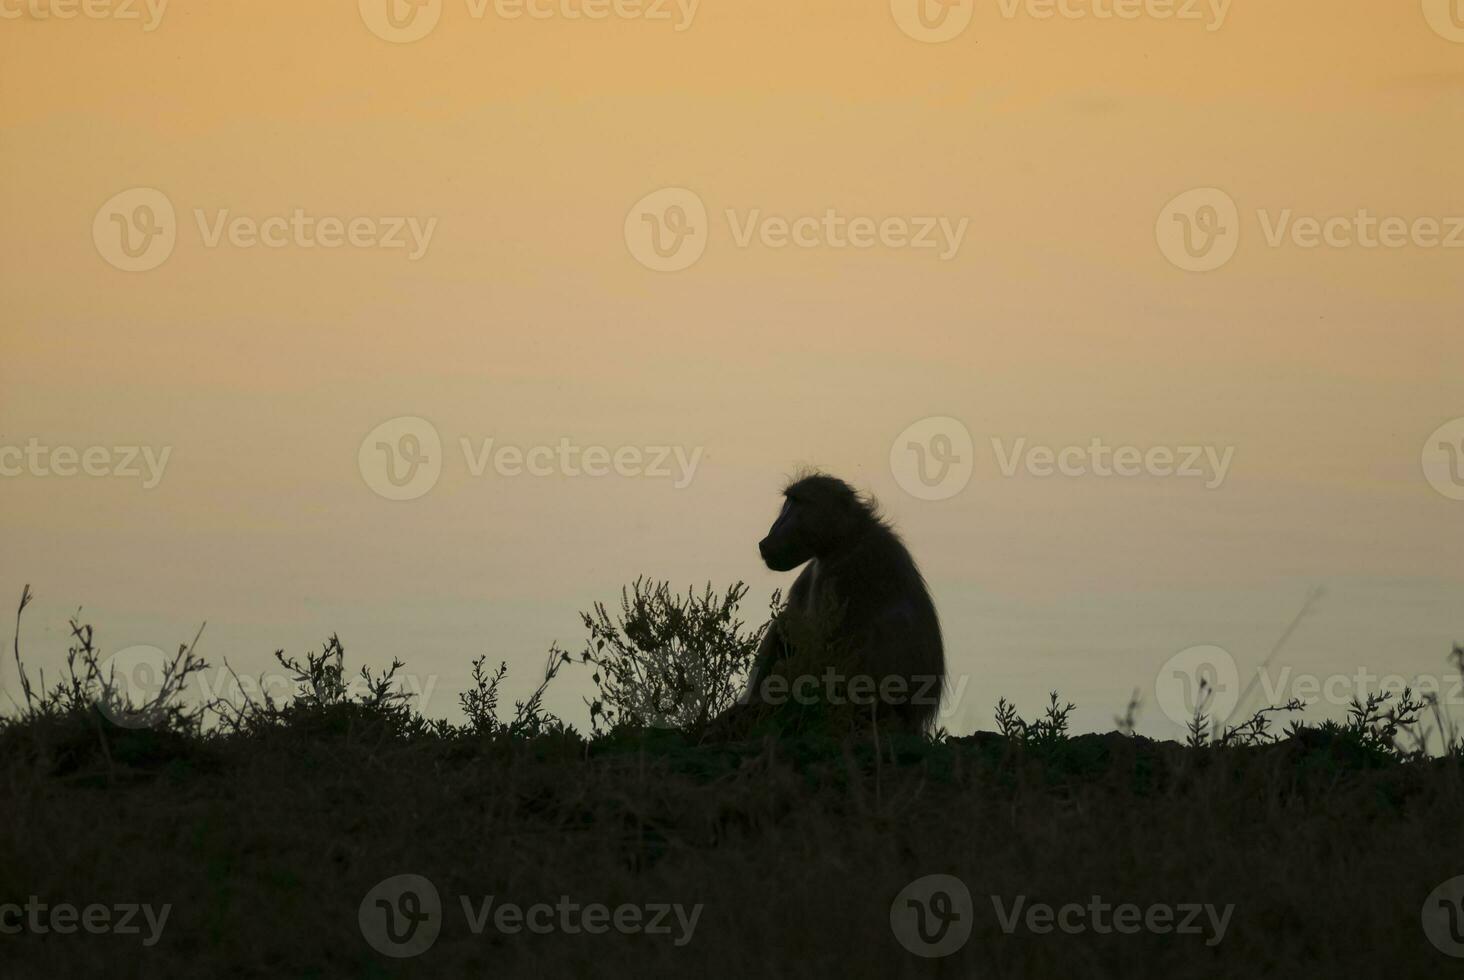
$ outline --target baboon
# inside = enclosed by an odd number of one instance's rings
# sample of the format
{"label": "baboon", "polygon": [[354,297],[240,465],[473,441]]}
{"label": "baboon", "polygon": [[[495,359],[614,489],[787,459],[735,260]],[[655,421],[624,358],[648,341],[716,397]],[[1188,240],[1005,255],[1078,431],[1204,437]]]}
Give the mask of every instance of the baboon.
{"label": "baboon", "polygon": [[[768,629],[754,664],[743,701],[748,707],[772,704],[765,682],[786,663],[785,675],[814,666],[845,682],[837,701],[865,706],[857,712],[882,727],[924,733],[935,717],[944,685],[945,663],[939,621],[925,582],[906,546],[879,513],[877,504],[840,479],[817,472],[798,476],[785,488],[783,509],[758,548],[763,560],[774,571],[789,571],[807,563],[789,590],[785,609]],[[786,678],[796,695],[799,681],[827,696],[829,689],[822,681],[810,686],[807,677]],[[822,633],[811,642],[801,624],[822,623]],[[811,658],[799,657],[801,645],[818,645]]]}

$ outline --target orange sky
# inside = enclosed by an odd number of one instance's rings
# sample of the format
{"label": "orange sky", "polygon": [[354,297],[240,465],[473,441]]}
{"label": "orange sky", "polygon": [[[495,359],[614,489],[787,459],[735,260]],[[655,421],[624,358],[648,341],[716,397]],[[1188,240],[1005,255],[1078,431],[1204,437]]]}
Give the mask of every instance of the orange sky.
{"label": "orange sky", "polygon": [[[776,513],[779,478],[800,463],[819,463],[876,492],[904,531],[940,602],[953,672],[969,680],[950,727],[987,727],[998,694],[1030,705],[1055,686],[1080,703],[1079,724],[1099,729],[1179,649],[1215,643],[1256,664],[1314,585],[1329,588],[1285,653],[1308,672],[1443,672],[1450,641],[1464,640],[1464,504],[1432,489],[1419,463],[1429,433],[1464,414],[1464,249],[1271,246],[1266,225],[1289,218],[1464,216],[1464,27],[1453,34],[1447,4],[1350,0],[1194,4],[1195,18],[1108,17],[1115,0],[1069,1],[1070,16],[1040,17],[1041,1],[976,3],[967,29],[940,44],[907,36],[887,2],[719,3],[656,6],[669,18],[570,19],[595,0],[539,0],[539,19],[443,0],[435,28],[410,44],[381,39],[354,3],[184,2],[125,5],[140,19],[56,18],[40,0],[0,0],[0,337],[0,453],[7,446],[172,447],[157,487],[120,477],[0,475],[0,595],[37,588],[25,638],[37,664],[59,664],[67,615],[83,603],[107,646],[173,646],[209,619],[202,653],[251,671],[339,630],[351,654],[441,678],[429,714],[451,713],[473,655],[504,658],[525,687],[551,640],[578,645],[577,612],[641,573],[682,583],[746,579],[759,597],[786,580],[760,568],[753,545]],[[991,439],[1041,444],[1234,447],[1226,481],[1002,476]],[[693,478],[472,475],[459,439],[520,445],[678,446],[703,453]],[[822,217],[966,221],[958,250],[739,245],[736,230],[753,217]],[[301,211],[310,221],[411,218],[432,235],[416,259],[409,248],[208,245],[221,213],[260,224]],[[357,449],[375,426],[403,415],[428,419],[444,442],[442,478],[418,500],[386,501],[363,480]],[[974,437],[974,477],[955,497],[921,501],[901,488],[889,463],[895,436],[932,415],[957,417]],[[1177,194],[1214,186],[1238,209],[1239,250],[1212,272],[1182,272],[1156,242],[1156,223]],[[705,253],[687,269],[657,273],[638,261],[624,234],[636,202],[661,188],[686,188],[706,207]],[[174,251],[149,271],[123,272],[102,255],[109,199],[134,187],[160,192],[176,212]],[[1152,707],[1140,727],[1174,731]]]}

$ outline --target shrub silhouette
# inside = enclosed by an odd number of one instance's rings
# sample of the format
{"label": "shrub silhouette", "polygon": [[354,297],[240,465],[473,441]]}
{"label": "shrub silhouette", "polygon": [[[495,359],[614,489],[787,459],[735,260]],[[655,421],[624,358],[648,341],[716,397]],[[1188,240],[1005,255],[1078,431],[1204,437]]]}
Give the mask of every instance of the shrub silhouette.
{"label": "shrub silhouette", "polygon": [[[153,728],[118,727],[101,708],[108,687],[90,627],[75,622],[62,683],[34,682],[14,644],[22,679],[19,712],[0,713],[0,861],[13,893],[174,903],[168,936],[144,958],[90,936],[5,935],[5,976],[97,975],[138,962],[163,975],[383,976],[383,962],[354,929],[354,911],[373,885],[408,870],[431,879],[448,894],[493,893],[524,901],[566,893],[587,898],[646,895],[706,904],[706,928],[687,949],[615,935],[523,943],[447,930],[423,964],[434,972],[521,975],[754,973],[785,945],[854,977],[908,974],[911,960],[880,928],[851,943],[850,924],[883,920],[891,897],[934,866],[1001,894],[1127,900],[1151,894],[1234,903],[1246,923],[1214,951],[1172,935],[1064,936],[1060,943],[1004,935],[989,915],[951,967],[958,973],[1053,977],[1077,970],[1135,977],[1338,973],[1380,954],[1406,976],[1426,976],[1438,953],[1417,934],[1417,905],[1457,858],[1457,815],[1464,807],[1464,746],[1436,700],[1366,703],[1341,722],[1272,731],[1273,708],[1188,746],[1131,733],[1071,734],[1068,705],[1057,694],[1032,721],[1001,699],[997,732],[922,737],[840,728],[839,706],[820,701],[777,709],[760,738],[698,743],[697,730],[735,687],[760,631],[742,626],[735,611],[745,588],[677,594],[644,580],[624,592],[620,609],[596,608],[585,658],[551,647],[542,682],[509,715],[498,706],[506,666],[477,658],[461,721],[427,720],[395,683],[401,665],[351,674],[339,637],[300,657],[276,655],[295,683],[287,696],[199,706],[157,702]],[[600,674],[599,730],[585,737],[544,710],[544,691],[577,660]],[[1309,918],[1332,929],[1322,943],[1296,918],[1299,895]],[[184,677],[199,660],[185,644],[167,676]],[[1450,752],[1421,756],[1416,745],[1441,732]],[[673,712],[682,730],[638,727]],[[818,651],[818,622],[802,645]]]}
{"label": "shrub silhouette", "polygon": [[[140,703],[108,673],[95,643],[93,628],[73,616],[63,678],[47,687],[44,671],[33,680],[20,652],[20,620],[34,596],[26,585],[18,608],[13,650],[21,692],[17,713],[0,715],[0,740],[45,767],[75,767],[94,754],[110,766],[119,743],[141,744],[144,757],[159,745],[202,745],[233,735],[255,738],[283,734],[357,739],[482,738],[522,742],[541,738],[584,743],[583,736],[543,706],[547,688],[576,657],[552,645],[540,684],[506,722],[498,718],[499,686],[509,671],[505,661],[490,673],[486,655],[472,661],[472,686],[458,696],[464,722],[425,718],[396,684],[402,660],[376,673],[363,666],[348,685],[345,647],[337,634],[301,659],[276,650],[274,657],[296,685],[292,698],[280,703],[266,693],[238,704],[219,698],[191,705],[181,697],[190,677],[210,667],[196,652],[197,636],[164,663],[156,689]],[[869,728],[870,707],[837,686],[804,700],[790,695],[782,704],[738,705],[754,658],[773,621],[778,623],[790,653],[771,668],[775,677],[813,676],[851,661],[839,628],[844,609],[789,610],[774,592],[767,622],[750,629],[737,614],[748,589],[741,581],[719,592],[710,585],[681,593],[642,577],[622,591],[618,611],[598,602],[580,616],[589,636],[577,662],[590,667],[597,693],[587,699],[591,738],[662,728],[692,743],[718,738],[841,736]],[[1464,733],[1434,693],[1373,694],[1352,702],[1345,721],[1291,722],[1281,735],[1272,730],[1273,715],[1303,711],[1300,700],[1262,708],[1241,724],[1220,727],[1206,714],[1207,697],[1202,683],[1200,704],[1190,724],[1186,747],[1198,751],[1257,748],[1287,743],[1334,746],[1381,765],[1441,757],[1464,760]],[[1004,697],[997,702],[996,723],[1008,743],[1042,750],[1069,741],[1068,718],[1074,707],[1053,693],[1042,718],[1025,722]],[[1132,739],[1136,698],[1119,721],[1122,735]],[[719,726],[719,721],[739,706],[747,710],[734,730]],[[1454,645],[1449,660],[1464,673],[1464,646]],[[950,738],[940,729],[926,737],[935,745]]]}
{"label": "shrub silhouette", "polygon": [[[708,584],[702,592],[673,593],[668,582],[651,582],[639,576],[621,595],[619,610],[614,614],[601,602],[580,617],[590,636],[581,661],[592,666],[597,695],[587,701],[594,731],[609,730],[618,726],[672,728],[700,738],[713,719],[733,705],[769,625],[748,629],[736,615],[748,588],[740,581],[719,594]],[[771,612],[776,615],[780,597],[774,593]]]}

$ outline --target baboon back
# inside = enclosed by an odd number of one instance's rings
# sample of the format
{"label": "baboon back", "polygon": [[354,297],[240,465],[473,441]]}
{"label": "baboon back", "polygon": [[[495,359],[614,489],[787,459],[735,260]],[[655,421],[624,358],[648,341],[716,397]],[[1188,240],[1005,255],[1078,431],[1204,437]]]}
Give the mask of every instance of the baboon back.
{"label": "baboon back", "polygon": [[[880,691],[895,691],[894,697],[876,697],[874,716],[881,725],[921,732],[928,728],[938,710],[945,674],[943,646],[937,614],[923,579],[904,545],[890,532],[881,527],[854,548],[833,558],[815,558],[804,568],[789,591],[786,609],[765,638],[754,672],[754,701],[756,684],[782,661],[809,669],[833,668],[845,681],[856,676],[868,677]],[[903,685],[895,685],[889,678],[902,678]]]}

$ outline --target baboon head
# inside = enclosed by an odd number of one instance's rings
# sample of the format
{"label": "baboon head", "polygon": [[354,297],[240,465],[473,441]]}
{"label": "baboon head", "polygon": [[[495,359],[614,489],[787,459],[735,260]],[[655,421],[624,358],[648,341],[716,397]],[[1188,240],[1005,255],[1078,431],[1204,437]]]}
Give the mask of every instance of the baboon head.
{"label": "baboon head", "polygon": [[870,510],[851,486],[836,478],[820,474],[798,478],[785,489],[783,508],[766,536],[759,544],[759,551],[766,565],[774,571],[789,571],[810,560],[830,553],[856,536],[859,529],[870,521]]}

